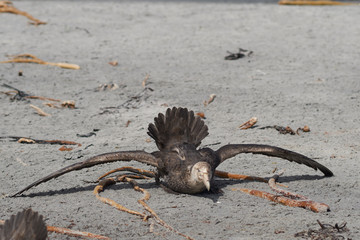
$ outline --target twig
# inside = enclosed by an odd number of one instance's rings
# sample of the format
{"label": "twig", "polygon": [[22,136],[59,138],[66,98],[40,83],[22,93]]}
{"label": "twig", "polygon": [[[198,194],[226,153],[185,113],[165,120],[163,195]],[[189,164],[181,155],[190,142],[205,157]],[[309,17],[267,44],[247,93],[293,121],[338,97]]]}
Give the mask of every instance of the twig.
{"label": "twig", "polygon": [[6,13],[10,13],[24,16],[28,18],[28,19],[32,21],[31,24],[35,25],[46,24],[46,22],[41,21],[35,18],[27,12],[21,11],[13,6],[11,1],[0,1],[0,13],[2,12]]}
{"label": "twig", "polygon": [[[268,180],[264,178],[253,176],[245,175],[235,174],[227,172],[216,170],[215,172],[215,176],[222,178],[232,179],[241,180],[257,181],[260,182],[268,183]],[[282,184],[276,183],[284,187],[289,187],[287,186]],[[235,190],[237,189],[233,189],[231,190]]]}
{"label": "twig", "polygon": [[51,116],[51,115],[45,112],[41,109],[38,107],[34,105],[30,104],[29,106],[35,109],[37,113],[41,116]]}
{"label": "twig", "polygon": [[275,174],[273,177],[269,179],[268,184],[271,189],[277,193],[278,193],[286,197],[293,199],[309,200],[308,198],[302,195],[290,192],[280,188],[277,186],[276,182],[279,177],[279,176],[283,175],[284,171],[283,171],[278,174]]}
{"label": "twig", "polygon": [[148,219],[149,216],[139,212],[131,210],[115,202],[115,201],[108,198],[102,197],[98,194],[103,191],[105,187],[116,183],[115,179],[113,178],[108,178],[99,182],[99,183],[95,188],[93,192],[95,194],[96,198],[100,200],[102,202],[114,207],[119,210],[131,214],[139,216],[144,220]]}
{"label": "twig", "polygon": [[69,69],[73,69],[75,70],[80,69],[80,66],[75,64],[63,63],[59,63],[47,62],[40,59],[33,55],[29,54],[22,54],[14,56],[13,57],[13,58],[9,60],[0,62],[1,63],[35,63],[39,64],[57,66],[63,68]]}
{"label": "twig", "polygon": [[286,197],[280,196],[265,192],[257,190],[247,189],[239,189],[243,192],[272,201],[278,203],[291,207],[299,207],[303,208],[308,209],[314,212],[324,212],[329,211],[329,206],[323,203],[318,203],[311,200],[296,200],[290,199]]}
{"label": "twig", "polygon": [[61,102],[61,100],[52,98],[45,97],[39,96],[34,96],[27,93],[23,91],[11,86],[7,84],[2,84],[2,86],[11,89],[13,89],[13,91],[3,92],[1,93],[12,96],[12,99],[21,100],[24,98],[29,99],[36,99],[48,101]]}
{"label": "twig", "polygon": [[142,175],[144,178],[145,179],[151,178],[155,178],[156,174],[154,171],[151,171],[137,168],[131,167],[122,167],[120,168],[114,169],[106,173],[99,177],[97,181],[99,181],[106,177],[107,176],[116,172],[123,171],[127,171]]}
{"label": "twig", "polygon": [[280,5],[357,5],[357,3],[341,2],[326,0],[281,0],[277,3]]}
{"label": "twig", "polygon": [[80,237],[84,237],[97,239],[101,239],[110,240],[110,238],[100,235],[94,234],[92,233],[79,231],[66,228],[51,226],[47,226],[47,230],[50,232],[54,232],[71,236]]}
{"label": "twig", "polygon": [[[151,171],[129,167],[124,167],[115,169],[99,177],[99,180],[113,173],[120,171],[130,171],[141,175],[130,175],[126,174],[117,176],[116,179],[112,178],[108,178],[101,180],[94,190],[94,193],[99,200],[116,208],[121,211],[123,211],[135,215],[142,217],[143,220],[147,220],[150,217],[154,218],[156,222],[162,226],[177,234],[186,238],[187,239],[191,240],[192,238],[186,235],[181,233],[169,225],[160,218],[156,213],[156,212],[149,207],[146,202],[150,199],[150,194],[146,189],[140,188],[134,178],[143,179],[147,179],[151,177],[155,177],[155,172]],[[109,185],[115,184],[117,182],[128,182],[133,186],[134,190],[143,193],[145,196],[137,201],[150,213],[150,216],[144,214],[136,211],[131,210],[117,203],[113,200],[106,198],[100,196],[99,193],[104,190],[105,187]]]}
{"label": "twig", "polygon": [[257,123],[257,119],[256,117],[252,117],[251,119],[244,123],[239,126],[240,129],[243,130],[250,128],[256,124]]}
{"label": "twig", "polygon": [[254,176],[242,175],[238,174],[234,174],[227,172],[225,172],[217,170],[215,172],[215,176],[222,178],[234,179],[241,180],[245,180],[256,181],[263,182],[267,183],[268,181],[267,179],[259,177]]}
{"label": "twig", "polygon": [[268,183],[271,189],[283,196],[276,195],[269,193],[257,190],[247,189],[239,189],[242,191],[251,195],[259,197],[291,207],[299,207],[303,208],[308,209],[314,212],[325,212],[330,211],[330,207],[326,204],[313,201],[305,196],[281,189],[277,187],[275,183],[279,176],[283,174],[283,172],[275,175],[269,179]]}
{"label": "twig", "polygon": [[145,195],[142,199],[138,200],[138,201],[151,215],[159,224],[173,232],[187,239],[192,240],[194,239],[178,231],[171,226],[169,225],[158,216],[155,211],[154,211],[147,205],[145,201],[147,201],[150,199],[150,195],[149,192],[144,189],[139,187],[136,181],[130,178],[125,178],[126,181],[130,182],[133,186],[134,190],[141,192]]}
{"label": "twig", "polygon": [[64,140],[40,140],[34,139],[27,137],[9,136],[0,136],[0,139],[4,139],[9,138],[13,139],[13,141],[16,141],[20,143],[35,144],[33,143],[42,144],[50,144],[67,145],[76,145],[81,146],[81,144],[76,142]]}

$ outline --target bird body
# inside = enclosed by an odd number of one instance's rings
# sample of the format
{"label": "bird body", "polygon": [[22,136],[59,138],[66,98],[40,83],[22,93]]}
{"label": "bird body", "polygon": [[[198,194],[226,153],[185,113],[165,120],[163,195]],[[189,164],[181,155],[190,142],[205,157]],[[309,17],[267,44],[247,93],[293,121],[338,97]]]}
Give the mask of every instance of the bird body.
{"label": "bird body", "polygon": [[194,115],[194,111],[189,111],[185,108],[168,108],[165,115],[161,113],[154,119],[154,124],[150,123],[148,129],[148,133],[154,140],[159,150],[151,153],[143,151],[126,151],[107,153],[99,155],[63,168],[31,184],[13,195],[13,197],[41,183],[45,182],[69,172],[91,167],[95,165],[117,161],[129,161],[133,160],[153,166],[157,169],[157,183],[161,180],[164,186],[172,191],[180,193],[194,194],[208,190],[215,190],[212,192],[217,192],[214,186],[214,177],[216,168],[224,161],[241,153],[249,153],[266,155],[272,157],[277,157],[305,165],[314,169],[322,171],[327,176],[333,176],[333,174],[329,169],[317,162],[301,154],[277,147],[267,145],[253,144],[228,144],[215,151],[209,148],[198,148],[202,141],[208,134],[208,128],[200,117]]}

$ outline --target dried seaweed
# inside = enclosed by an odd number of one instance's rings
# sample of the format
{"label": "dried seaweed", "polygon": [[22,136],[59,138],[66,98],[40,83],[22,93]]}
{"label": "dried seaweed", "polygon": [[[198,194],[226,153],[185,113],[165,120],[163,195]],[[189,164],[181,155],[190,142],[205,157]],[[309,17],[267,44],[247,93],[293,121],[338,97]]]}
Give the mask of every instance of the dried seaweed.
{"label": "dried seaweed", "polygon": [[295,237],[312,240],[321,240],[325,239],[330,240],[346,240],[344,239],[350,240],[350,238],[346,238],[346,237],[341,235],[343,234],[349,231],[349,230],[346,226],[346,221],[341,224],[336,223],[334,226],[329,224],[324,224],[317,220],[317,222],[320,226],[319,230],[308,229],[294,234],[294,238]]}
{"label": "dried seaweed", "polygon": [[76,70],[80,69],[80,66],[75,64],[63,63],[59,63],[47,62],[40,59],[33,55],[29,54],[22,54],[18,55],[12,56],[12,59],[4,61],[1,61],[0,63],[35,63],[44,65],[48,65],[55,66],[68,69],[72,69]]}
{"label": "dried seaweed", "polygon": [[101,112],[98,114],[113,113],[117,111],[117,110],[122,108],[129,109],[136,109],[152,95],[150,93],[154,91],[153,89],[149,87],[145,87],[143,90],[134,96],[131,97],[123,103],[117,106],[113,107],[107,107],[101,108],[102,112]]}
{"label": "dried seaweed", "polygon": [[41,20],[35,18],[31,15],[28,13],[24,11],[20,11],[20,10],[14,7],[11,1],[0,1],[0,13],[10,13],[24,16],[26,17],[31,21],[30,24],[37,25],[46,24],[46,22],[40,21]]}
{"label": "dried seaweed", "polygon": [[27,137],[11,136],[0,136],[0,139],[12,139],[9,141],[16,141],[20,143],[31,144],[50,144],[55,145],[53,144],[62,145],[76,145],[81,146],[81,144],[76,142],[64,140],[40,140]]}

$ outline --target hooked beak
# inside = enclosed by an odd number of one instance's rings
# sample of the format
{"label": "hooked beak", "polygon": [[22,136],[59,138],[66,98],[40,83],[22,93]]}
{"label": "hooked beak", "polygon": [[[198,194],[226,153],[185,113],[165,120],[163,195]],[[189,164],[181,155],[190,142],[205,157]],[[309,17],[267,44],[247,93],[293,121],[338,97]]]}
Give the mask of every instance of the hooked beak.
{"label": "hooked beak", "polygon": [[203,182],[206,187],[207,190],[210,191],[210,181],[209,174],[208,173],[204,173],[203,176]]}

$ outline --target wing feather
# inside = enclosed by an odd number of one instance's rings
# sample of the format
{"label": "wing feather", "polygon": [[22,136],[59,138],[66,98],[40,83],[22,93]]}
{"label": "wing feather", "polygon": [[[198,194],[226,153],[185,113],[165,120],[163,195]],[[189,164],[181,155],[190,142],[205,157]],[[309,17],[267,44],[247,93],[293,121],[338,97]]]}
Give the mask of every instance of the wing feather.
{"label": "wing feather", "polygon": [[27,209],[20,212],[15,215],[12,215],[9,220],[6,220],[0,232],[0,239],[3,240],[15,239],[18,240],[47,240],[47,228],[44,221],[42,216],[35,212],[30,209]]}
{"label": "wing feather", "polygon": [[43,183],[72,171],[77,171],[82,169],[91,167],[97,165],[107,163],[118,161],[129,161],[133,160],[150,165],[155,167],[159,167],[159,162],[160,160],[151,154],[143,151],[124,151],[122,152],[117,152],[107,153],[95,156],[84,161],[72,164],[57,171],[33,183],[16,193],[12,195],[12,197],[16,196],[29,189],[42,183]]}
{"label": "wing feather", "polygon": [[201,144],[201,142],[208,134],[208,128],[205,124],[200,117],[195,116],[193,111],[190,111],[186,108],[168,108],[164,116],[161,112],[154,120],[154,124],[149,124],[148,131],[149,136],[153,138],[158,146],[159,150],[170,150],[174,145],[181,144],[192,144],[197,147]]}
{"label": "wing feather", "polygon": [[320,169],[319,170],[324,173],[325,176],[334,176],[331,170],[319,163],[301,154],[291,151],[277,147],[267,145],[247,144],[230,144],[222,147],[216,151],[217,156],[219,157],[221,162],[222,162],[229,158],[233,157],[238,154],[243,153],[247,153],[260,154],[272,157],[276,157],[288,160],[288,161],[295,162],[299,164],[303,164],[316,170]]}

